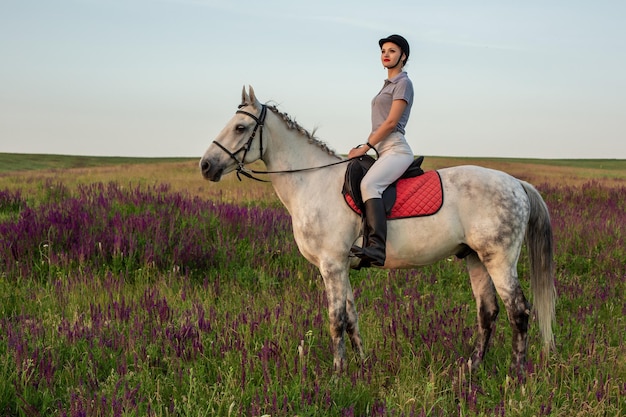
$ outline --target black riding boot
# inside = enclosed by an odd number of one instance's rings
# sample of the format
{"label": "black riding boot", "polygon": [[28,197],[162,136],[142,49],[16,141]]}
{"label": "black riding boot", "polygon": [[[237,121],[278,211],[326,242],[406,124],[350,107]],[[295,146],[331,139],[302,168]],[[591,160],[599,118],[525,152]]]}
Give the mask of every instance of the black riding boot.
{"label": "black riding boot", "polygon": [[361,263],[359,264],[359,268],[373,265],[382,267],[384,265],[386,256],[386,245],[387,223],[385,207],[382,198],[373,198],[365,201],[365,229],[366,241],[364,249],[356,246],[352,246],[351,253],[361,259]]}

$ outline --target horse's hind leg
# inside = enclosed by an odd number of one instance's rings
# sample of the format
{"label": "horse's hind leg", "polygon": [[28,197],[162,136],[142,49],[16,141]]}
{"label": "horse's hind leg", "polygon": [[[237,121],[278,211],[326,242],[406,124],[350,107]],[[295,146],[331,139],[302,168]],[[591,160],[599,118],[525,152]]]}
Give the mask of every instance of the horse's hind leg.
{"label": "horse's hind leg", "polygon": [[485,267],[476,254],[472,253],[466,258],[468,271],[470,277],[472,289],[477,304],[478,326],[478,330],[474,352],[471,357],[470,365],[473,370],[477,369],[483,360],[488,348],[491,336],[495,328],[495,324],[499,311],[498,301],[495,288],[492,280]]}
{"label": "horse's hind leg", "polygon": [[516,263],[512,263],[505,267],[497,268],[488,267],[496,289],[502,300],[506,309],[508,318],[513,330],[512,347],[512,354],[511,373],[515,375],[522,376],[526,362],[526,358],[528,335],[527,336],[530,313],[530,305],[524,295],[518,280],[517,274]]}
{"label": "horse's hind leg", "polygon": [[519,376],[523,376],[526,362],[526,357],[528,337],[527,334],[531,307],[527,301],[518,282],[515,281],[516,284],[508,298],[503,300],[506,307],[509,321],[513,329],[512,348],[512,353],[511,374]]}

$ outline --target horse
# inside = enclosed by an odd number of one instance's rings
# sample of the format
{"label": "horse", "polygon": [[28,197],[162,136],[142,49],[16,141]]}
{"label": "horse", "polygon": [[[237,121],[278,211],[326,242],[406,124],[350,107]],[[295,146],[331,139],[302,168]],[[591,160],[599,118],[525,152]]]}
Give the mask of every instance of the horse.
{"label": "horse", "polygon": [[[546,355],[554,346],[553,328],[556,294],[554,279],[553,234],[547,206],[534,186],[501,171],[468,165],[438,169],[445,197],[441,210],[432,215],[388,221],[385,269],[400,268],[408,269],[431,264],[454,255],[464,257],[477,307],[478,326],[474,350],[466,364],[476,370],[485,357],[499,311],[498,295],[503,303],[513,332],[510,371],[523,375],[526,362],[529,318],[535,313]],[[204,178],[216,182],[231,171],[258,180],[253,174],[266,173],[278,197],[291,216],[294,238],[300,253],[321,272],[327,296],[334,369],[340,371],[346,367],[345,333],[361,360],[366,358],[360,333],[356,305],[349,278],[350,269],[356,266],[358,259],[350,256],[350,249],[360,239],[362,220],[344,201],[342,191],[347,160],[274,106],[260,103],[251,85],[246,93],[245,85],[238,110],[201,157],[199,167]],[[528,247],[533,308],[527,300],[518,281],[517,265],[524,242]],[[258,160],[264,161],[267,171],[250,170],[247,165]]]}

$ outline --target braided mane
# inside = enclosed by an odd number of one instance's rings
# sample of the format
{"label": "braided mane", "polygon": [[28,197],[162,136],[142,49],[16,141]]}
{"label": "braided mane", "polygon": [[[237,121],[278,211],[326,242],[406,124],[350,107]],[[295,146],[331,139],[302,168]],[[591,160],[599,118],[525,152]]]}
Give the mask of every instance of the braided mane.
{"label": "braided mane", "polygon": [[291,117],[286,113],[279,111],[275,105],[266,105],[268,109],[269,109],[283,120],[288,128],[288,129],[296,131],[307,139],[309,143],[317,146],[330,155],[334,156],[340,159],[344,159],[340,156],[324,142],[318,139],[314,136],[315,130],[313,132],[309,132],[301,126]]}

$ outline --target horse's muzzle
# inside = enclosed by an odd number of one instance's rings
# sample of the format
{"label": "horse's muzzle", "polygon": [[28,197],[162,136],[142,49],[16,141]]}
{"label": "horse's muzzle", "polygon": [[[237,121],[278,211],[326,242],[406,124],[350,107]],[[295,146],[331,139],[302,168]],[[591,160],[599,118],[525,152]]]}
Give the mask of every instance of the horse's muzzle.
{"label": "horse's muzzle", "polygon": [[201,159],[200,166],[201,172],[204,178],[211,181],[216,182],[220,181],[224,170],[218,167],[214,164],[210,164],[212,163],[206,159]]}

